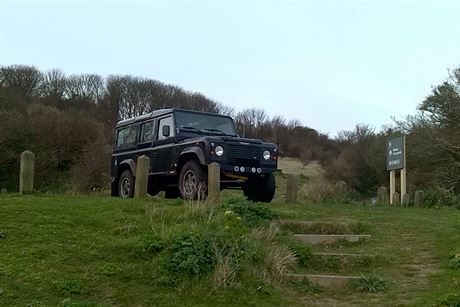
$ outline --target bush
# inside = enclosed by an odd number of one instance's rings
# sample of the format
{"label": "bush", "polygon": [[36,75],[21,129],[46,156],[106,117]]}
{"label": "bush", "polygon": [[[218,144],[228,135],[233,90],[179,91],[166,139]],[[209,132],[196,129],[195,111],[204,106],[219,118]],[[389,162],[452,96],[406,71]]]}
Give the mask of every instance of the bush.
{"label": "bush", "polygon": [[204,235],[195,233],[188,233],[190,234],[181,235],[172,240],[169,246],[164,251],[158,260],[158,282],[165,284],[173,284],[181,280],[187,279],[199,276],[201,274],[211,272],[216,262],[215,254],[212,248],[210,238]]}
{"label": "bush", "polygon": [[386,282],[383,280],[375,276],[372,276],[368,277],[363,277],[352,283],[351,286],[354,290],[361,292],[368,292],[372,293],[381,292],[385,291],[387,288]]}
{"label": "bush", "polygon": [[311,250],[309,246],[293,240],[288,240],[288,245],[291,250],[295,255],[297,259],[297,262],[302,265],[307,266],[311,258],[312,254]]}
{"label": "bush", "polygon": [[223,209],[227,209],[232,211],[241,217],[247,226],[254,227],[266,222],[274,220],[280,217],[275,213],[265,206],[261,204],[251,203],[247,201],[243,201],[238,199],[231,199],[228,203],[223,205]]}
{"label": "bush", "polygon": [[460,307],[460,295],[456,294],[451,294],[453,295],[447,295],[438,302],[437,306],[440,307]]}
{"label": "bush", "polygon": [[440,188],[439,189],[428,191],[426,192],[424,202],[424,206],[431,208],[434,207],[440,207],[444,206],[449,207],[455,207],[460,206],[460,202],[455,194],[452,193],[444,189]]}

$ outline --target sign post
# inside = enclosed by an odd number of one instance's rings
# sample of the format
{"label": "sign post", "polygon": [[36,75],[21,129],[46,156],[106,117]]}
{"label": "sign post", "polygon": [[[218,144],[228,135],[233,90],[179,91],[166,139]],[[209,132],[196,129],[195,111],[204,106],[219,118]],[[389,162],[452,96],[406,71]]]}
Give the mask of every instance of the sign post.
{"label": "sign post", "polygon": [[400,169],[401,191],[401,202],[402,204],[402,199],[407,192],[406,185],[406,174],[405,151],[405,136],[398,136],[387,139],[386,157],[387,163],[387,170],[390,171],[390,204],[394,205],[393,204],[393,196],[396,191],[395,182],[396,184],[396,175],[395,171]]}

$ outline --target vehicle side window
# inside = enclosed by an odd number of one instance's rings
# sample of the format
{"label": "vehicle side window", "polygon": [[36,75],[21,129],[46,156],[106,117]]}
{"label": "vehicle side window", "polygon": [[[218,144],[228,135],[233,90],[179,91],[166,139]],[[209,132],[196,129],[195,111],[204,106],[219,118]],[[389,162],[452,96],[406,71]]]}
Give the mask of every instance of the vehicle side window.
{"label": "vehicle side window", "polygon": [[136,141],[136,128],[135,126],[131,126],[118,130],[117,137],[117,145],[118,147],[125,146],[134,145]]}
{"label": "vehicle side window", "polygon": [[[174,126],[172,116],[171,116],[164,118],[160,119],[159,123],[158,136],[158,140],[164,140],[166,139],[174,136]],[[170,126],[170,135],[168,136],[163,135],[163,126],[165,126],[168,125]]]}
{"label": "vehicle side window", "polygon": [[154,128],[153,121],[149,121],[151,122],[144,123],[142,126],[141,131],[141,143],[145,143],[152,142],[154,138]]}

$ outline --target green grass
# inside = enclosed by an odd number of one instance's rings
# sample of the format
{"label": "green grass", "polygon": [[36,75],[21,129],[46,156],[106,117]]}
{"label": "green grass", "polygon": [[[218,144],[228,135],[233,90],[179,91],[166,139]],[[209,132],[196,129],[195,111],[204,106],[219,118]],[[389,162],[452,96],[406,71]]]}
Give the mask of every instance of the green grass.
{"label": "green grass", "polygon": [[[272,212],[259,209],[250,212],[233,199],[224,198],[225,206],[219,209],[157,198],[142,200],[112,198],[107,196],[77,195],[0,195],[0,306],[188,306],[243,305],[260,306],[324,304],[383,305],[433,306],[444,301],[454,302],[460,291],[460,270],[452,264],[453,255],[460,252],[460,210],[380,207],[349,204],[284,204],[278,201],[267,206]],[[339,251],[378,255],[384,260],[361,267],[353,267],[340,273],[355,273],[372,276],[385,283],[385,290],[372,293],[350,290],[318,290],[314,286],[266,279],[249,271],[263,268],[259,257],[264,257],[269,244],[264,243],[265,230],[251,234],[262,225],[257,217],[274,218],[273,211],[282,218],[305,219],[319,221],[343,221],[363,224],[362,230],[373,237],[368,243],[312,247],[311,251]],[[225,255],[242,251],[251,256],[232,256],[240,269],[235,287],[213,288],[214,263],[205,261],[209,245],[194,249],[181,249],[177,247],[202,240],[212,245],[223,238],[233,244],[241,244],[241,248],[227,251]],[[176,276],[187,276],[170,284],[159,282],[158,277],[165,277],[159,268],[174,270],[168,261],[178,255],[186,257],[188,266],[176,259],[183,270]],[[366,283],[367,287],[372,288],[378,283]]]}

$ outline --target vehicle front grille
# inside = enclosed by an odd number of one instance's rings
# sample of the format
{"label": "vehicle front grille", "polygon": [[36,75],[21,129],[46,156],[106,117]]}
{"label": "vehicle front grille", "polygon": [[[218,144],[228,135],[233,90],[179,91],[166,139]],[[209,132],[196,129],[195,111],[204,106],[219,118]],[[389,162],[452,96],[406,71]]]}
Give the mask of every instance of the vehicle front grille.
{"label": "vehicle front grille", "polygon": [[260,158],[261,154],[260,147],[256,146],[247,145],[233,144],[228,144],[226,149],[227,153],[226,157],[228,162],[240,166],[259,166],[260,162]]}

